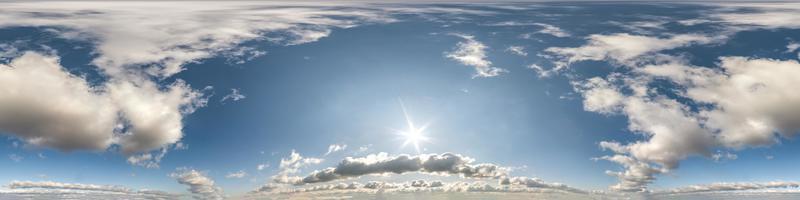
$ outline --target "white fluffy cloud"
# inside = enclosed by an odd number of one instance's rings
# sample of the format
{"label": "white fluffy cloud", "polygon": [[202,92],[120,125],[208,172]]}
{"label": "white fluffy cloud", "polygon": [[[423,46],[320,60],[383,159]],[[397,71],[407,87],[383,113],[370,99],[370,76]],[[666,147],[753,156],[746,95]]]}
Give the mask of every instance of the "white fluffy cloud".
{"label": "white fluffy cloud", "polygon": [[458,42],[454,50],[450,52],[446,52],[446,57],[454,60],[468,66],[472,66],[476,71],[475,77],[492,77],[500,75],[502,73],[507,72],[507,70],[491,66],[492,62],[487,59],[486,50],[488,46],[476,40],[474,36],[462,34],[451,34],[461,38],[465,41]]}
{"label": "white fluffy cloud", "polygon": [[54,148],[65,151],[78,150],[104,150],[112,144],[118,144],[125,153],[141,152],[162,147],[179,141],[182,136],[182,116],[205,104],[201,93],[197,92],[181,81],[177,81],[165,90],[159,89],[154,83],[147,81],[136,83],[125,81],[111,81],[94,87],[83,78],[64,71],[57,57],[32,52],[28,52],[5,65],[0,64],[0,83],[7,86],[0,90],[0,130],[14,135],[33,145]]}
{"label": "white fluffy cloud", "polygon": [[324,159],[314,158],[313,157],[307,158],[303,157],[298,153],[292,150],[289,158],[282,158],[279,167],[279,172],[272,177],[272,181],[278,183],[293,183],[298,182],[300,178],[295,176],[289,176],[299,172],[300,168],[304,167],[308,165],[317,164],[321,163]]}
{"label": "white fluffy cloud", "polygon": [[179,169],[179,170],[169,175],[176,179],[178,183],[185,185],[189,187],[188,191],[190,191],[195,199],[206,200],[219,200],[224,199],[224,194],[221,188],[217,187],[214,181],[202,173],[193,169]]}
{"label": "white fluffy cloud", "polygon": [[0,130],[14,135],[34,145],[52,147],[68,151],[82,149],[102,150],[109,146],[114,140],[113,134],[117,124],[117,107],[108,95],[98,88],[90,86],[83,78],[73,75],[63,70],[57,57],[28,52],[6,64],[0,64],[0,85],[5,86],[0,89]]}

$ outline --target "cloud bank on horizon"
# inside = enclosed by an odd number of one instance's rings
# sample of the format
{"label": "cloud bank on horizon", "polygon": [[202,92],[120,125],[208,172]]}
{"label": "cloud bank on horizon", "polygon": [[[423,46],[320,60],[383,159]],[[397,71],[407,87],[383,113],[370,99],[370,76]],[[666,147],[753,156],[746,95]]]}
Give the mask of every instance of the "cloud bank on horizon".
{"label": "cloud bank on horizon", "polygon": [[[456,136],[440,142],[460,147],[459,151],[409,154],[370,150],[374,147],[311,138],[274,164],[218,169],[220,176],[192,167],[179,167],[162,177],[187,189],[188,195],[177,194],[183,191],[138,190],[120,186],[51,181],[11,181],[0,193],[11,198],[184,198],[207,199],[276,197],[283,195],[326,195],[371,198],[375,195],[398,195],[421,193],[432,195],[481,195],[504,194],[583,199],[630,197],[677,198],[729,193],[736,195],[797,193],[798,182],[778,180],[741,182],[706,180],[700,184],[674,184],[652,188],[663,175],[681,175],[680,165],[696,157],[721,162],[739,159],[738,152],[746,153],[755,149],[781,148],[800,131],[800,92],[793,87],[800,85],[799,38],[783,38],[779,49],[756,49],[754,55],[737,51],[727,54],[717,48],[745,48],[742,35],[786,31],[794,34],[800,27],[800,3],[695,3],[689,4],[651,3],[661,9],[695,6],[709,11],[687,16],[644,13],[628,20],[596,15],[603,29],[577,28],[575,16],[592,16],[591,8],[604,4],[582,3],[401,4],[352,2],[342,3],[232,2],[10,2],[0,2],[0,29],[33,28],[60,40],[73,41],[76,47],[65,50],[39,43],[35,36],[18,37],[0,32],[0,133],[9,136],[14,148],[55,150],[59,152],[109,152],[124,159],[123,163],[159,171],[168,152],[177,151],[192,159],[200,158],[185,143],[189,118],[214,103],[232,107],[262,98],[257,91],[225,86],[223,94],[215,97],[215,85],[191,81],[194,77],[185,74],[203,69],[204,62],[220,59],[230,65],[241,65],[260,59],[271,59],[272,50],[324,44],[323,38],[347,35],[347,30],[405,24],[436,28],[421,33],[436,44],[438,63],[456,64],[471,84],[486,84],[515,79],[528,72],[548,85],[560,84],[578,98],[579,106],[598,117],[623,118],[625,136],[606,137],[592,142],[600,148],[584,159],[618,164],[618,169],[605,169],[605,174],[618,180],[606,190],[594,190],[538,178],[511,165],[483,162],[464,155],[473,154],[491,157],[493,152],[463,147]],[[88,45],[88,72],[74,68],[71,53],[85,47],[76,44]],[[223,189],[218,182],[249,180],[254,189],[234,194]],[[405,141],[419,141],[426,133],[411,130]],[[512,160],[526,160],[526,154],[498,155]],[[14,163],[30,162],[16,153],[8,154]],[[311,149],[323,150],[318,156],[300,156]],[[481,95],[459,87],[465,95]],[[306,62],[316,58],[301,56]],[[231,137],[246,137],[231,132]]]}

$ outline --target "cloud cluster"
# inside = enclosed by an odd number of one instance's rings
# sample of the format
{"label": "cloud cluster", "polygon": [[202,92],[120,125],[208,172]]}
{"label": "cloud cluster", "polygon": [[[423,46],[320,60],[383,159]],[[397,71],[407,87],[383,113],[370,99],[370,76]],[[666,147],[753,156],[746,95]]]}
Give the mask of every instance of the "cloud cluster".
{"label": "cloud cluster", "polygon": [[177,195],[155,190],[136,190],[119,186],[71,183],[64,183],[48,181],[37,182],[25,181],[14,181],[5,186],[12,191],[3,191],[2,194],[14,194],[23,197],[27,196],[36,197],[51,196],[55,198],[84,197],[105,197],[112,198],[135,199],[174,199],[178,197]]}
{"label": "cloud cluster", "polygon": [[484,44],[476,40],[474,36],[463,34],[451,34],[463,39],[463,41],[457,43],[455,49],[450,52],[446,52],[446,57],[459,62],[465,65],[474,67],[476,71],[475,77],[492,77],[500,75],[502,73],[507,72],[507,70],[491,66],[492,62],[487,59],[486,50],[488,47]]}
{"label": "cloud cluster", "polygon": [[[624,144],[612,141],[601,142],[599,146],[618,154],[598,158],[623,165],[626,169],[621,172],[610,171],[606,173],[620,178],[620,183],[611,188],[623,191],[644,191],[646,186],[654,180],[656,176],[678,167],[680,161],[690,156],[697,155],[717,160],[723,157],[734,158],[726,154],[714,153],[714,149],[727,149],[738,150],[750,147],[768,146],[776,143],[782,137],[792,139],[800,129],[799,107],[791,105],[800,105],[800,93],[792,89],[792,85],[800,84],[791,74],[800,74],[800,63],[793,60],[786,61],[740,57],[721,57],[719,67],[690,66],[678,58],[670,57],[663,62],[629,66],[633,69],[627,74],[614,73],[605,78],[596,77],[575,83],[576,89],[584,98],[584,108],[589,111],[607,114],[620,114],[628,117],[628,130],[645,135],[645,140]],[[658,90],[654,82],[666,80],[673,86],[672,90]],[[680,101],[668,95],[677,95],[685,100]]]}
{"label": "cloud cluster", "polygon": [[401,174],[411,172],[417,172],[434,174],[455,175],[459,175],[466,178],[498,178],[507,175],[507,169],[493,164],[471,164],[474,160],[468,157],[453,153],[433,154],[423,154],[414,156],[406,155],[391,156],[386,153],[381,153],[377,154],[371,154],[365,157],[356,158],[348,157],[343,160],[335,167],[327,168],[315,171],[305,177],[301,177],[292,178],[293,182],[283,182],[298,185],[325,182],[350,178],[355,178],[366,175],[389,174],[387,173]]}
{"label": "cloud cluster", "polygon": [[[84,77],[71,74],[59,66],[57,56],[41,53],[23,53],[11,43],[0,45],[0,60],[10,64],[0,66],[3,88],[0,93],[0,131],[11,134],[33,145],[66,151],[81,150],[102,151],[113,145],[119,145],[121,151],[129,156],[129,163],[149,167],[156,167],[161,154],[145,153],[177,143],[182,137],[183,117],[207,103],[202,90],[196,90],[179,79],[168,79],[185,69],[184,65],[221,55],[238,63],[266,54],[263,50],[243,45],[247,41],[264,40],[281,45],[295,45],[316,41],[329,35],[334,28],[349,28],[363,24],[393,22],[392,14],[410,14],[427,15],[436,13],[485,15],[490,13],[470,9],[389,5],[377,6],[366,3],[328,3],[322,4],[278,2],[205,2],[201,3],[169,2],[42,2],[9,1],[0,6],[0,28],[17,27],[41,27],[61,38],[93,44],[93,64],[102,77],[101,82],[89,82]],[[237,100],[245,97],[235,89],[225,100]],[[487,68],[487,75],[495,72]]]}
{"label": "cloud cluster", "polygon": [[141,82],[137,84],[125,81],[112,81],[98,86],[90,84],[84,78],[73,75],[63,69],[57,57],[28,51],[8,64],[0,64],[0,84],[7,85],[0,92],[0,130],[12,134],[33,145],[54,148],[66,151],[79,150],[104,150],[112,144],[118,144],[123,152],[128,153],[140,152],[162,147],[179,141],[182,136],[182,116],[206,104],[201,94],[180,80],[161,89],[153,82]]}
{"label": "cloud cluster", "polygon": [[[270,3],[211,3],[193,4],[157,2],[120,2],[108,3],[96,2],[75,4],[63,2],[40,3],[30,2],[4,2],[0,12],[0,27],[29,26],[55,28],[47,29],[63,38],[90,42],[95,45],[96,56],[92,62],[107,80],[100,83],[89,82],[85,78],[71,74],[63,69],[56,56],[30,52],[13,54],[19,56],[6,65],[0,65],[0,84],[7,86],[0,90],[0,131],[11,134],[33,145],[66,151],[87,150],[102,151],[113,145],[119,145],[121,151],[129,156],[128,163],[152,168],[156,168],[168,145],[174,144],[182,138],[183,117],[206,104],[202,91],[196,90],[179,79],[171,83],[157,83],[183,70],[183,65],[226,52],[234,52],[230,55],[253,56],[259,54],[257,49],[239,46],[241,42],[265,38],[264,33],[271,32],[286,33],[268,39],[276,43],[297,44],[314,41],[329,34],[332,27],[351,27],[365,21],[383,21],[373,12],[337,11],[308,6],[279,6]],[[245,97],[234,90],[233,94],[222,99],[238,100]],[[161,154],[144,153],[137,155],[130,154],[150,151],[162,147]],[[4,49],[15,49],[5,44]],[[256,4],[259,9],[251,9]]]}
{"label": "cloud cluster", "polygon": [[179,170],[169,175],[174,178],[175,178],[178,183],[185,185],[189,187],[188,191],[190,191],[195,199],[204,200],[219,200],[224,199],[224,195],[222,189],[216,186],[214,181],[202,173],[193,169],[177,169]]}
{"label": "cloud cluster", "polygon": [[[722,26],[721,32],[716,35],[686,33],[678,34],[663,34],[659,36],[635,35],[624,33],[588,36],[586,45],[576,47],[549,47],[543,56],[552,59],[556,67],[550,70],[538,69],[541,73],[556,72],[575,62],[586,61],[605,61],[626,67],[620,72],[612,73],[605,77],[594,77],[573,82],[576,91],[582,95],[584,110],[609,115],[622,115],[628,118],[628,128],[631,132],[642,135],[644,139],[626,144],[614,141],[600,141],[601,148],[612,151],[615,155],[599,157],[595,159],[614,162],[624,167],[623,171],[606,171],[610,175],[619,178],[620,182],[610,188],[621,191],[646,191],[646,186],[653,181],[658,174],[666,173],[678,167],[681,160],[691,156],[702,156],[717,161],[723,159],[736,159],[736,155],[727,151],[774,145],[782,138],[792,138],[800,131],[798,111],[799,95],[790,85],[800,84],[788,74],[800,74],[800,65],[796,61],[741,57],[720,57],[718,66],[694,66],[681,56],[666,55],[661,51],[701,44],[712,44],[723,41],[736,32],[755,29],[792,28],[800,27],[796,22],[794,13],[800,9],[800,4],[790,3],[786,4],[750,4],[714,5],[722,7],[710,13],[704,18],[679,22],[688,26],[700,23],[716,23]],[[797,45],[789,43],[786,53],[792,53]]]}

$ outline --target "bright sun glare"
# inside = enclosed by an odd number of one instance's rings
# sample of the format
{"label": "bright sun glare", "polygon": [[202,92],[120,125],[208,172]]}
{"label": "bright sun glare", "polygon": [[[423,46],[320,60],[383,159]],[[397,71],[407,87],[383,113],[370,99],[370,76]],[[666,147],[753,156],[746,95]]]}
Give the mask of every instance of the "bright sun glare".
{"label": "bright sun glare", "polygon": [[417,128],[414,124],[409,115],[402,101],[400,101],[401,106],[407,125],[407,130],[401,131],[398,130],[397,133],[399,135],[405,140],[400,148],[403,148],[410,144],[414,145],[415,150],[419,153],[421,152],[420,147],[420,142],[428,142],[431,138],[426,137],[424,132],[428,125],[427,124],[421,127]]}

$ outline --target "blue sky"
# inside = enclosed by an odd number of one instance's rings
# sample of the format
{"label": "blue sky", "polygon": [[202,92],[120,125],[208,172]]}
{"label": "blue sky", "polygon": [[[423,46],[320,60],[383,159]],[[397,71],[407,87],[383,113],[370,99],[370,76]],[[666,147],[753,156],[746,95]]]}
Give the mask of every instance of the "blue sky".
{"label": "blue sky", "polygon": [[[795,152],[800,146],[793,138],[800,128],[800,94],[792,89],[800,72],[797,3],[748,4],[615,2],[554,2],[487,4],[463,3],[415,4],[244,2],[191,2],[45,3],[5,2],[0,11],[0,84],[0,131],[5,137],[0,153],[8,158],[0,160],[0,197],[63,195],[127,195],[149,198],[269,198],[284,195],[340,195],[335,191],[369,199],[371,181],[400,195],[413,193],[481,196],[523,191],[520,195],[566,195],[552,198],[658,197],[719,191],[742,195],[794,194],[798,177],[787,172],[800,161]],[[409,121],[425,130],[420,132],[410,130]],[[142,188],[167,192],[150,194]],[[414,185],[416,179],[427,184]]]}

